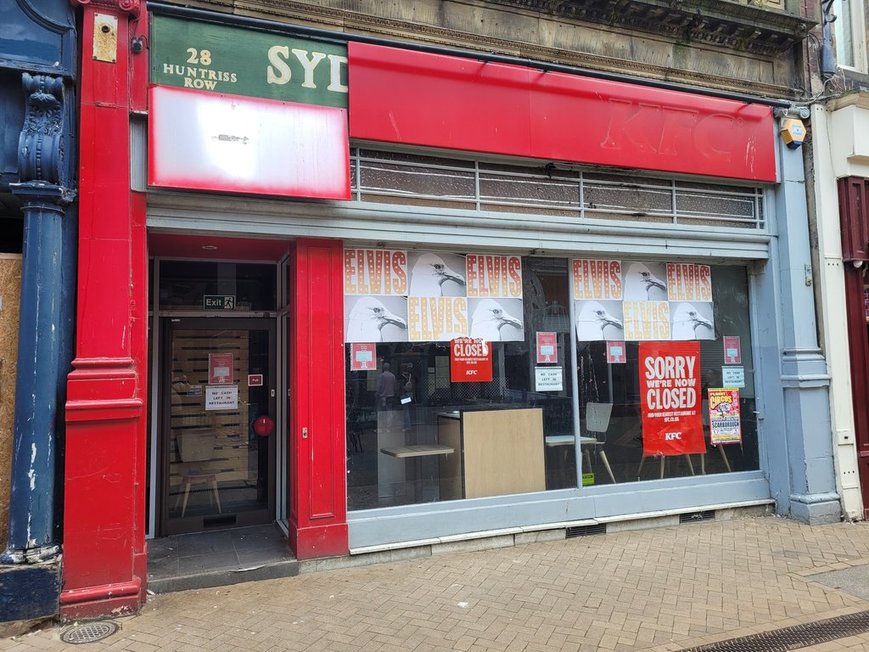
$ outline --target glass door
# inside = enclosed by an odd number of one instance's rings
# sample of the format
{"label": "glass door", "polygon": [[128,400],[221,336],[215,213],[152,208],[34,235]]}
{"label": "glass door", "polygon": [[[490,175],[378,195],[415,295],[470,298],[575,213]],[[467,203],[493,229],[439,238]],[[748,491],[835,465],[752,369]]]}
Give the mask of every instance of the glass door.
{"label": "glass door", "polygon": [[162,471],[162,533],[169,534],[265,523],[274,520],[275,396],[275,322],[267,319],[193,318],[165,320],[163,360]]}

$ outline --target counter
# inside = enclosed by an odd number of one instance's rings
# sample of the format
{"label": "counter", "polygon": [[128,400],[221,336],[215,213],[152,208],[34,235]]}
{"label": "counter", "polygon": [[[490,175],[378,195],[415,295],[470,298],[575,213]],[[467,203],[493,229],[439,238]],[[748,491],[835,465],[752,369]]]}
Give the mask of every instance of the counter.
{"label": "counter", "polygon": [[545,491],[544,444],[542,408],[521,408],[514,409],[455,411],[438,414],[438,444],[460,451],[460,455],[449,455],[440,463],[440,500],[482,497],[541,491]]}

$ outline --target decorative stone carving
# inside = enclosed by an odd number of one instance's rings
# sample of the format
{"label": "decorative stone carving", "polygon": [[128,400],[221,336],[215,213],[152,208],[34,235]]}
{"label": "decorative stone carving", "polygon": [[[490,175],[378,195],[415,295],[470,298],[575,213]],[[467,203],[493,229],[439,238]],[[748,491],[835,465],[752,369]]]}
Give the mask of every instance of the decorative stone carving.
{"label": "decorative stone carving", "polygon": [[652,33],[683,41],[687,44],[699,42],[766,55],[776,55],[804,39],[814,22],[786,13],[732,2],[703,0],[569,0],[488,0],[494,4],[543,12],[556,17],[609,25]]}
{"label": "decorative stone carving", "polygon": [[65,180],[63,136],[64,128],[64,91],[62,78],[43,75],[31,75],[23,72],[22,78],[24,90],[27,94],[24,123],[19,139],[18,160],[19,176],[22,183],[34,181],[61,185]]}
{"label": "decorative stone carving", "polygon": [[142,5],[142,0],[70,0],[71,4],[75,5],[84,6],[90,5],[103,8],[107,10],[112,10],[124,12],[134,18],[138,18],[140,14]]}
{"label": "decorative stone carving", "polygon": [[[575,11],[585,0],[537,0],[543,9],[533,10],[534,0],[470,0],[444,4],[452,14],[437,10],[438,0],[421,0],[412,11],[410,4],[388,5],[371,0],[358,0],[350,10],[345,3],[310,0],[200,0],[203,8],[280,21],[401,40],[414,39],[426,44],[528,59],[531,66],[536,61],[549,61],[578,68],[660,80],[758,96],[796,97],[799,92],[792,83],[797,76],[792,49],[782,46],[789,38],[793,44],[803,39],[811,21],[769,8],[766,0],[761,8],[724,0],[672,0],[673,9],[701,6],[716,8],[717,17],[734,15],[719,24],[720,32],[711,31],[705,38],[691,42],[683,30],[674,38],[660,25],[649,25],[653,38],[638,29],[620,29],[614,22],[560,17],[558,11]],[[725,44],[725,24],[767,30],[791,35],[775,41],[784,48],[746,53]],[[667,0],[600,0],[608,6],[636,5],[640,7],[655,3],[662,11],[672,3]],[[486,16],[486,25],[499,25],[498,29],[471,29],[473,16]],[[506,29],[514,13],[516,26],[526,25],[527,31]],[[712,30],[700,17],[695,30]],[[674,24],[687,25],[691,23],[675,20]]]}
{"label": "decorative stone carving", "polygon": [[68,0],[74,5],[79,5],[83,7],[88,5],[109,10],[117,11],[119,10],[130,15],[131,18],[138,18],[142,10],[142,0]]}

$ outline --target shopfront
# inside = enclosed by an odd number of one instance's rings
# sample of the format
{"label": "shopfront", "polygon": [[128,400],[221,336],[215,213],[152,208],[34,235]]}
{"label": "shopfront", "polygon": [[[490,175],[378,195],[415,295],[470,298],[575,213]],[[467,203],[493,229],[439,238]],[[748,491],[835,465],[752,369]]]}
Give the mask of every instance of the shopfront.
{"label": "shopfront", "polygon": [[[162,6],[150,17],[148,113],[132,121],[133,193],[142,198],[151,274],[148,534],[154,536],[273,520],[283,524],[299,560],[481,536],[775,504],[777,511],[817,522],[838,514],[831,459],[820,438],[826,387],[811,319],[812,289],[789,273],[809,254],[800,156],[780,145],[770,105],[587,76],[561,67],[383,44],[367,39],[245,19],[227,25],[219,16]],[[810,471],[796,463],[809,448],[819,461]]]}
{"label": "shopfront", "polygon": [[[756,359],[758,326],[771,316],[755,309],[759,274],[767,264],[768,198],[762,186],[573,170],[359,149],[352,152],[355,198],[400,198],[405,205],[476,206],[522,215],[529,223],[546,224],[539,216],[634,221],[638,212],[655,225],[628,249],[618,237],[522,251],[498,246],[502,231],[482,250],[480,235],[447,246],[395,249],[344,245],[343,260],[348,521],[351,551],[361,552],[406,545],[425,545],[472,533],[496,533],[641,516],[763,504],[769,500],[770,488],[762,467],[760,364]],[[688,223],[679,241],[655,242],[660,223]],[[713,237],[695,228],[700,224],[717,230]],[[685,253],[667,259],[666,251],[679,247]]]}
{"label": "shopfront", "polygon": [[[285,236],[314,228],[327,230],[341,248],[340,299],[342,303],[343,432],[349,547],[354,552],[484,531],[672,510],[762,504],[772,495],[762,464],[755,337],[766,316],[756,310],[757,285],[768,268],[775,215],[769,200],[776,176],[774,130],[770,107],[352,41],[345,46],[158,15],[152,16],[149,224],[166,240],[181,226],[192,229],[275,230]],[[183,520],[188,476],[177,434],[163,444],[165,518]],[[232,224],[201,191],[208,188],[231,192],[320,196],[327,201],[278,205],[273,199],[247,200],[245,225]],[[193,527],[232,525],[217,499],[233,490],[231,463],[212,488],[207,477],[193,479],[199,506],[209,514]],[[274,411],[240,400],[227,408],[200,412],[249,425],[240,438],[262,445],[252,430],[253,418]],[[245,56],[233,69],[220,48],[244,35]],[[230,298],[238,305],[218,311],[223,317],[278,307]],[[184,403],[207,403],[212,386],[199,378]],[[237,368],[232,384],[241,397],[249,369]],[[164,420],[180,419],[163,386]],[[316,137],[285,126],[288,122],[317,125]],[[274,439],[289,453],[294,445],[278,425]],[[253,62],[262,62],[265,85],[254,86]],[[177,327],[170,321],[164,345],[172,348]],[[172,197],[159,188],[201,190]],[[284,497],[287,488],[271,487],[269,498]],[[523,108],[507,115],[494,110],[503,105]],[[303,104],[271,99],[285,92]],[[245,138],[261,146],[254,156],[245,146]],[[234,216],[232,195],[220,202]],[[621,167],[647,167],[628,176]],[[173,360],[172,379],[184,372]],[[276,391],[294,396],[292,385]]]}
{"label": "shopfront", "polygon": [[[869,188],[869,171],[865,165],[866,145],[853,135],[863,133],[869,125],[866,92],[860,92],[841,97],[813,109],[813,122],[816,126],[815,189],[818,205],[818,249],[826,264],[820,277],[820,293],[825,319],[823,326],[824,342],[833,372],[831,392],[831,414],[836,435],[837,479],[843,498],[843,507],[850,519],[865,519],[869,502],[869,414],[866,407],[869,390],[869,288],[866,279],[866,265],[869,260],[869,212],[866,201]],[[825,149],[832,153],[827,158],[818,154]]]}

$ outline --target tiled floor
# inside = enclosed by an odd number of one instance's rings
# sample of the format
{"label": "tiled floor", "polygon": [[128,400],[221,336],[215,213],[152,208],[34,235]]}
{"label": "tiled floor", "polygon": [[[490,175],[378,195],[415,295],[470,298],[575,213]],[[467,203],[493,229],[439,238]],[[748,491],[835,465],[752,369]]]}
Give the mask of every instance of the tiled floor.
{"label": "tiled floor", "polygon": [[[280,572],[270,576],[277,577],[297,574],[297,566],[284,534],[276,524],[174,536],[150,540],[148,544],[148,565],[149,587],[156,592],[229,584],[244,580],[246,574],[258,571],[257,580],[263,576],[263,569],[270,568],[296,572]],[[204,582],[205,577],[213,578],[211,582]],[[221,576],[230,581],[218,581]]]}

